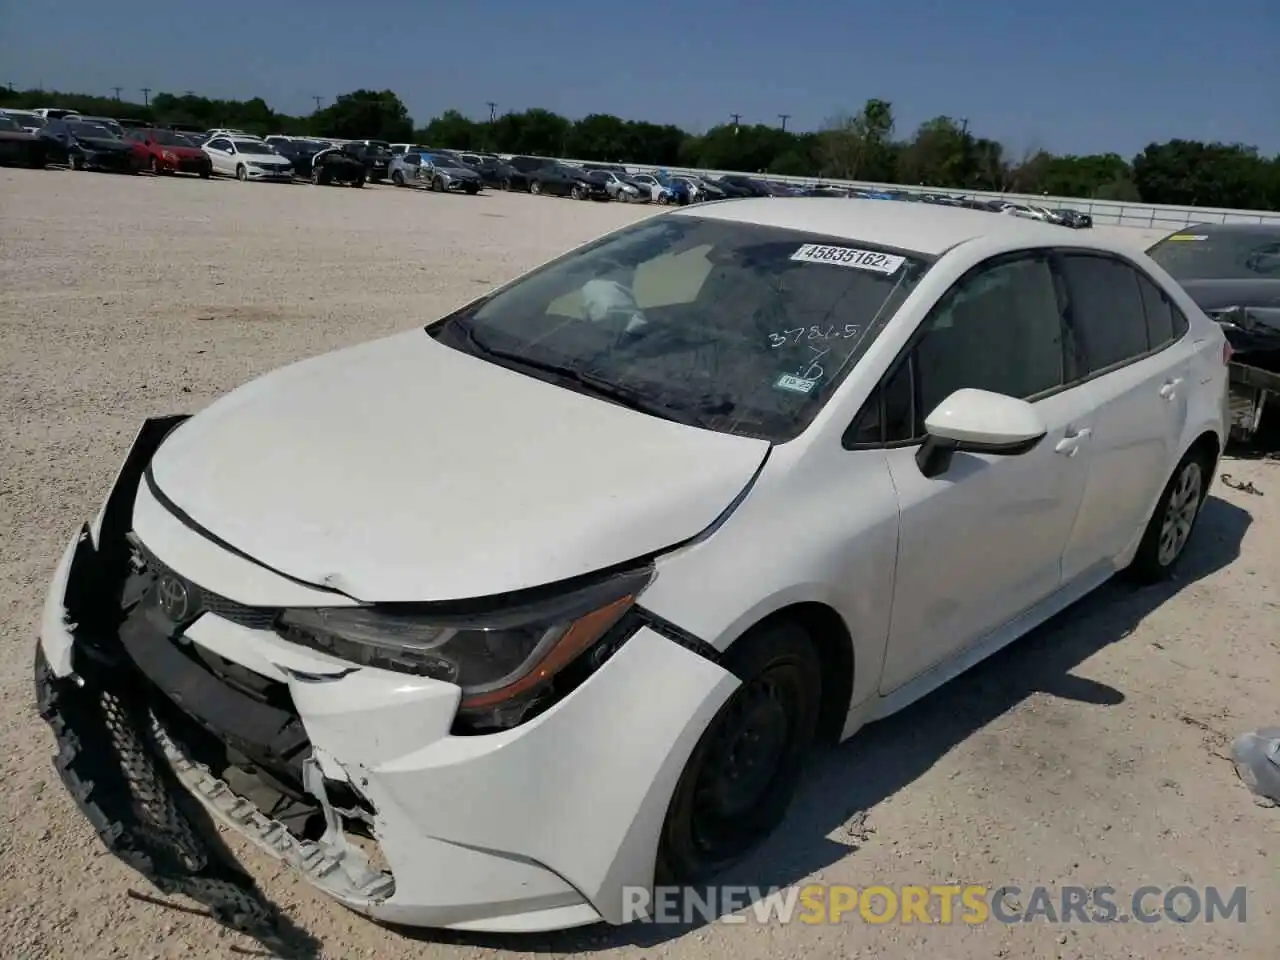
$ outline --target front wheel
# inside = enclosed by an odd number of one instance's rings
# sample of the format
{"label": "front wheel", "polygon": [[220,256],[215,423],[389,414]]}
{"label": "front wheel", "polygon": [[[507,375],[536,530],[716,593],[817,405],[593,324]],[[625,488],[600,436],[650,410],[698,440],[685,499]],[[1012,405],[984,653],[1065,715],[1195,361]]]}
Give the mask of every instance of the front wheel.
{"label": "front wheel", "polygon": [[362,188],[364,187],[367,179],[365,176],[358,176],[351,184],[353,187]]}
{"label": "front wheel", "polygon": [[70,156],[70,165],[73,170],[81,171],[86,169],[86,164],[83,155],[76,153],[72,153]]}
{"label": "front wheel", "polygon": [[161,171],[160,165],[158,160],[154,155],[150,156],[148,165],[149,171],[153,175],[159,175]]}
{"label": "front wheel", "polygon": [[530,181],[529,188],[529,192],[534,195],[542,195],[542,188],[541,181]]}
{"label": "front wheel", "polygon": [[500,190],[509,192],[512,188],[512,183],[510,177],[504,177],[500,183]]}
{"label": "front wheel", "polygon": [[1208,455],[1193,449],[1179,462],[1167,484],[1147,525],[1134,560],[1126,572],[1129,578],[1148,585],[1170,578],[1183,556],[1208,491],[1210,472],[1213,466]]}
{"label": "front wheel", "polygon": [[660,834],[655,880],[659,885],[688,883],[705,879],[737,861],[771,833],[783,819],[793,797],[816,732],[822,689],[822,667],[814,645],[806,631],[794,622],[781,621],[758,628],[739,639],[728,651],[723,663],[742,683],[714,718],[695,747],[676,786]]}
{"label": "front wheel", "polygon": [[236,167],[236,178],[242,182],[247,182],[248,178],[247,169],[242,163]]}
{"label": "front wheel", "polygon": [[581,200],[585,199],[585,192],[580,185],[575,184],[571,190],[571,197],[575,200]]}
{"label": "front wheel", "polygon": [[398,170],[393,173],[392,178],[393,186],[402,187],[406,186],[406,182],[402,173]]}

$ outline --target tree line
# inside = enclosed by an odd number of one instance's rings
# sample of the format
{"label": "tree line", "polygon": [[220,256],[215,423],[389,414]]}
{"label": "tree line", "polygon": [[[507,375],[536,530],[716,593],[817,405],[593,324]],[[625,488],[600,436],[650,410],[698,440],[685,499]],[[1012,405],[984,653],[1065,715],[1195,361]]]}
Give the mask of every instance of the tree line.
{"label": "tree line", "polygon": [[207,128],[225,125],[261,135],[272,133],[378,139],[465,150],[566,157],[657,166],[676,166],[936,187],[1193,206],[1280,210],[1280,155],[1268,157],[1248,145],[1175,139],[1149,145],[1132,159],[1115,153],[1061,156],[1033,146],[1014,155],[1001,142],[970,131],[967,125],[945,115],[932,118],[900,137],[891,102],[871,98],[857,112],[834,115],[817,131],[790,131],[764,124],[723,124],[696,135],[674,125],[624,119],[610,114],[592,114],[575,121],[544,109],[509,112],[490,120],[476,120],[450,109],[418,128],[394,91],[356,90],[303,117],[278,113],[259,97],[243,101],[212,99],[191,93],[158,93],[145,104],[75,93],[0,89],[0,106],[19,108],[56,105],[83,113]]}

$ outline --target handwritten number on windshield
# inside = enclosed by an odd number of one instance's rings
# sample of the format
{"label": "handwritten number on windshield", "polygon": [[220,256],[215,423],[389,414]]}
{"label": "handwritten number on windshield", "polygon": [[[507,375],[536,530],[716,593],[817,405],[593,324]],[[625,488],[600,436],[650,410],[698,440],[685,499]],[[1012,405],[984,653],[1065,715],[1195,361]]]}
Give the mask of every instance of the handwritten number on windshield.
{"label": "handwritten number on windshield", "polygon": [[789,344],[794,345],[804,342],[816,341],[821,342],[838,339],[846,339],[856,337],[860,331],[860,326],[846,323],[843,328],[835,326],[824,329],[816,325],[788,329],[768,334],[770,347],[776,349]]}

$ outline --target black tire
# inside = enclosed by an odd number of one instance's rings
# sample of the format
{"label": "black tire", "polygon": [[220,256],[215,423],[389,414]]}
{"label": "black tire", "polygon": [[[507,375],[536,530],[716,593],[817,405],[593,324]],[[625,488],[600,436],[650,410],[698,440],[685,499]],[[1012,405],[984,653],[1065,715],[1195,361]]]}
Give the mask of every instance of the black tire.
{"label": "black tire", "polygon": [[574,184],[571,189],[571,198],[575,200],[585,200],[585,192],[581,186],[577,184]]}
{"label": "black tire", "polygon": [[432,181],[431,186],[431,190],[435,192],[444,192],[445,189],[443,181],[440,177],[435,177]]}
{"label": "black tire", "polygon": [[743,682],[715,717],[695,747],[676,786],[661,830],[656,868],[657,884],[685,884],[704,880],[734,863],[767,837],[784,818],[795,793],[816,731],[822,692],[821,665],[815,646],[805,630],[792,621],[780,621],[759,627],[740,638],[728,652],[722,664]]}
{"label": "black tire", "polygon": [[72,153],[69,157],[70,166],[73,170],[82,171],[86,169],[86,164],[83,155],[76,153]]}
{"label": "black tire", "polygon": [[238,164],[236,170],[236,178],[241,182],[248,182],[247,168],[242,164]]}
{"label": "black tire", "polygon": [[509,192],[512,188],[512,183],[510,177],[503,177],[500,183],[500,189],[504,191]]}
{"label": "black tire", "polygon": [[530,180],[528,189],[531,195],[542,195],[542,186],[540,181],[534,180]]}
{"label": "black tire", "polygon": [[351,181],[351,186],[358,188],[364,188],[366,181],[366,177],[360,176]]}
{"label": "black tire", "polygon": [[402,173],[398,170],[392,174],[392,180],[394,186],[401,187],[407,186]]}
{"label": "black tire", "polygon": [[212,170],[210,166],[205,167],[201,168],[199,175],[202,179],[211,179],[212,175]]}
{"label": "black tire", "polygon": [[467,195],[472,196],[476,196],[479,192],[480,188],[474,185],[470,185],[464,188]]}
{"label": "black tire", "polygon": [[1172,576],[1184,556],[1209,488],[1214,463],[1203,450],[1194,449],[1186,454],[1174,470],[1159,499],[1146,528],[1133,561],[1124,573],[1130,580],[1144,584],[1158,583]]}

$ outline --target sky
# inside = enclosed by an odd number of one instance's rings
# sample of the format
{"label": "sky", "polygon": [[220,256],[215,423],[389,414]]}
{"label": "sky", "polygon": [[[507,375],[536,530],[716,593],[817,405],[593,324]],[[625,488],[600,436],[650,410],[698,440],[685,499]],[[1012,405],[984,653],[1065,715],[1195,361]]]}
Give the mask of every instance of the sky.
{"label": "sky", "polygon": [[393,89],[420,126],[449,107],[484,120],[494,100],[499,113],[541,106],[574,118],[597,112],[678,125],[698,133],[739,113],[742,121],[778,124],[786,112],[788,129],[817,129],[832,115],[855,111],[871,96],[893,103],[899,137],[938,114],[967,119],[970,132],[1000,140],[1016,155],[1039,147],[1061,153],[1117,152],[1130,157],[1148,143],[1177,137],[1253,144],[1269,155],[1280,153],[1280,0],[971,0],[808,0],[796,8],[770,0],[640,0],[426,0],[420,3],[307,0],[247,4],[200,0],[0,0],[0,83],[108,95],[119,85],[125,98],[141,100],[140,88],[231,98],[261,96],[278,111],[303,114],[353,88]]}

